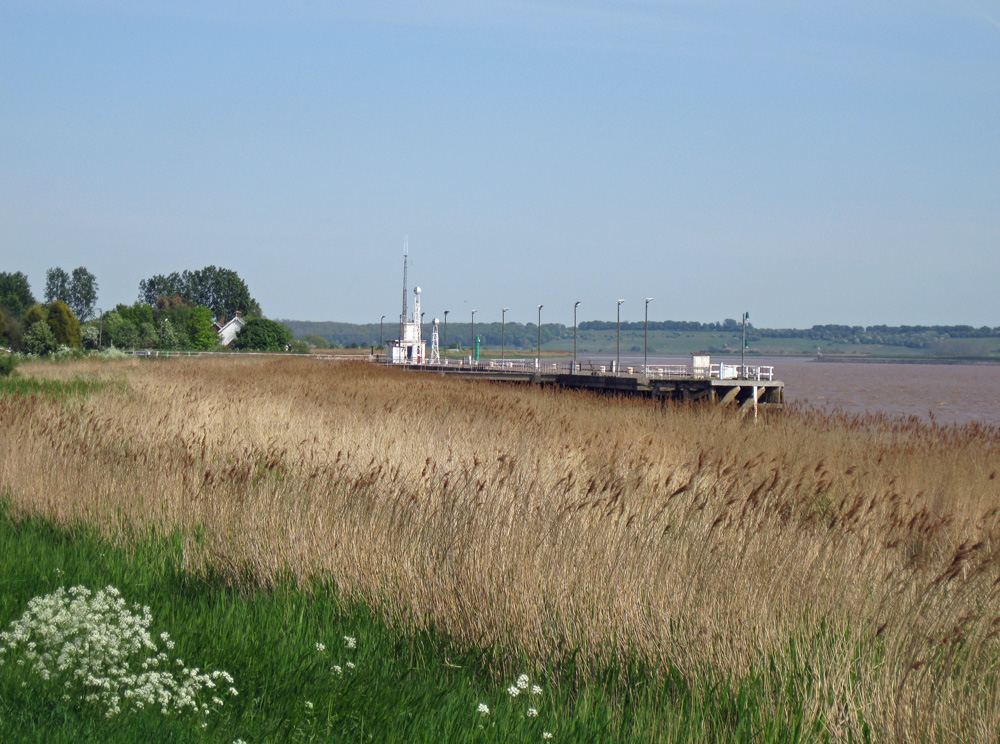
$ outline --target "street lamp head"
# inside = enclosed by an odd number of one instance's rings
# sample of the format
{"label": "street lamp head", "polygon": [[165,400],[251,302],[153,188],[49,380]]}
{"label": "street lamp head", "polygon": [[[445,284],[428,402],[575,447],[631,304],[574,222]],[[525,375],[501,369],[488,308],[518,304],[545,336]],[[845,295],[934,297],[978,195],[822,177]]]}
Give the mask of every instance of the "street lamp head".
{"label": "street lamp head", "polygon": [[502,310],[504,313],[510,309],[507,307],[503,307]]}
{"label": "street lamp head", "polygon": [[650,297],[649,298],[645,298],[645,301],[647,304],[653,300],[655,298]]}
{"label": "street lamp head", "polygon": [[541,304],[539,304],[538,307],[539,310],[543,308],[543,305]]}
{"label": "street lamp head", "polygon": [[619,306],[624,303],[625,303],[626,300],[622,299],[620,299],[616,301]]}
{"label": "street lamp head", "polygon": [[574,308],[577,308],[581,303],[580,301],[576,301],[574,304]]}

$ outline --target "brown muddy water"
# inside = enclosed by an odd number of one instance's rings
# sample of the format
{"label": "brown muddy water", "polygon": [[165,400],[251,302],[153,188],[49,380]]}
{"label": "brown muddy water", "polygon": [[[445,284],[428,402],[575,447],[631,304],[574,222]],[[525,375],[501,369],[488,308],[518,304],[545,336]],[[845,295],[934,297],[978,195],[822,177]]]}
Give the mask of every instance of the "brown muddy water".
{"label": "brown muddy water", "polygon": [[[946,424],[963,424],[973,422],[1000,427],[1000,364],[974,364],[867,362],[839,362],[819,361],[811,357],[786,357],[764,358],[747,356],[747,365],[773,365],[776,379],[785,382],[785,402],[840,410],[851,413],[882,413],[903,417],[916,416],[923,420]],[[649,363],[689,364],[691,358],[650,356]],[[642,356],[622,355],[622,364],[642,365]],[[739,356],[713,356],[712,361],[740,364]]]}
{"label": "brown muddy water", "polygon": [[776,378],[785,381],[786,401],[839,409],[853,413],[881,412],[898,416],[913,416],[943,424],[961,424],[973,422],[1000,426],[1000,364],[956,364],[823,362],[801,358],[773,359]]}

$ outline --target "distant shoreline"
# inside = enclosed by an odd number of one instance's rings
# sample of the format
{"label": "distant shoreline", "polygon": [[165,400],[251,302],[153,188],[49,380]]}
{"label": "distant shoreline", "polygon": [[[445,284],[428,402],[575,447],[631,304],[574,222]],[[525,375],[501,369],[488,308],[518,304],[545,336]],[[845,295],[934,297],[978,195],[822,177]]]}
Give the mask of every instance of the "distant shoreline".
{"label": "distant shoreline", "polygon": [[966,358],[958,357],[941,358],[927,357],[883,357],[839,356],[818,356],[813,359],[818,362],[831,363],[867,363],[890,364],[918,364],[965,365],[995,365],[1000,364],[1000,360],[970,357]]}

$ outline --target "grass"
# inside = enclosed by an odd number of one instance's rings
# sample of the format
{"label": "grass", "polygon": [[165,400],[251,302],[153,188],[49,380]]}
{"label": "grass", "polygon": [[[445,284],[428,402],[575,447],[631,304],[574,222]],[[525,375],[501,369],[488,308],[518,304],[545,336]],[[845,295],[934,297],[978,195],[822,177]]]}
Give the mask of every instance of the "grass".
{"label": "grass", "polygon": [[[108,385],[69,407],[44,396],[0,396],[0,489],[8,489],[11,519],[41,518],[61,529],[87,529],[145,561],[147,535],[172,536],[178,572],[190,586],[231,587],[232,596],[254,598],[321,587],[343,607],[363,608],[390,637],[449,644],[433,656],[477,671],[458,687],[420,682],[462,711],[503,700],[503,689],[523,670],[544,679],[558,705],[557,733],[570,739],[674,741],[717,740],[996,741],[1000,723],[996,682],[999,620],[1000,430],[987,426],[943,427],[882,416],[856,417],[802,410],[753,423],[724,411],[451,379],[365,365],[292,358],[209,359],[30,365],[37,380],[65,381],[82,376]],[[434,729],[435,712],[412,726],[403,715],[379,718],[368,730],[389,741],[397,729],[461,742],[465,729]],[[226,653],[198,662],[227,669]],[[378,657],[408,653],[409,640]],[[268,710],[259,720],[291,720]],[[164,594],[177,603],[184,594],[172,588]],[[204,632],[193,650],[210,643]]]}
{"label": "grass", "polygon": [[[607,668],[586,685],[575,684],[566,669],[543,669],[526,680],[515,699],[505,689],[516,686],[514,670],[489,649],[461,649],[432,631],[405,633],[387,626],[366,607],[346,601],[328,584],[301,586],[286,580],[267,590],[239,591],[217,577],[193,578],[182,570],[181,540],[146,538],[125,549],[113,547],[86,527],[65,530],[38,518],[19,522],[0,516],[0,550],[8,559],[0,567],[0,619],[15,619],[31,598],[63,586],[118,587],[124,596],[151,607],[154,635],[165,629],[177,643],[172,655],[202,667],[228,670],[239,692],[209,716],[124,712],[108,720],[101,707],[61,699],[61,688],[52,689],[9,659],[0,669],[0,721],[6,742],[203,742],[366,741],[389,742],[537,742],[547,730],[555,741],[758,741],[795,742],[806,738],[803,701],[791,700],[786,720],[760,718],[768,686],[750,679],[735,691],[722,682],[694,688],[676,673],[659,678],[636,661]],[[476,711],[481,704],[490,709],[487,715]]]}
{"label": "grass", "polygon": [[0,377],[0,396],[21,396],[42,395],[58,399],[86,396],[107,386],[105,383],[78,377],[71,380],[54,380],[38,379],[31,377],[13,376],[9,377]]}

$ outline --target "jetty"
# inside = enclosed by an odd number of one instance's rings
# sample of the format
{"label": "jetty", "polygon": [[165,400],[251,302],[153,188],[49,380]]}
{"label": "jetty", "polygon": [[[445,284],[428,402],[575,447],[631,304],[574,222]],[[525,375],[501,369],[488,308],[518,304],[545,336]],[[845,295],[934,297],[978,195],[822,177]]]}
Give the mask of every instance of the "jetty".
{"label": "jetty", "polygon": [[406,370],[490,381],[546,385],[601,393],[648,397],[655,400],[669,400],[687,402],[702,402],[735,407],[745,411],[757,408],[768,410],[782,409],[784,402],[784,382],[774,379],[774,366],[711,363],[708,356],[694,355],[691,364],[622,366],[620,370],[613,359],[610,364],[555,362],[535,360],[500,360],[448,359],[411,363],[389,362],[390,366]]}

